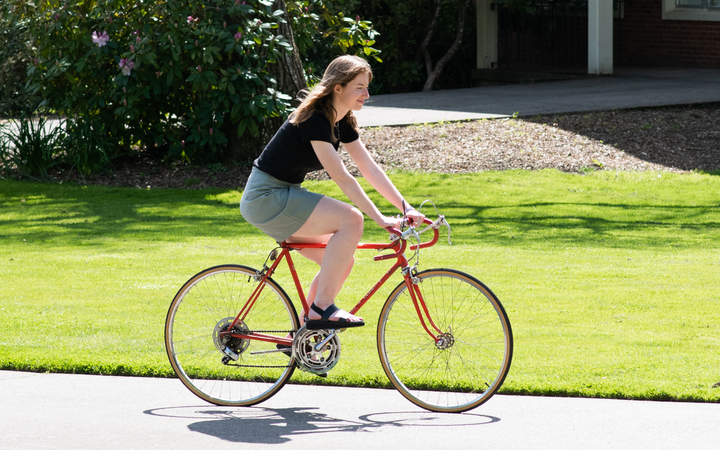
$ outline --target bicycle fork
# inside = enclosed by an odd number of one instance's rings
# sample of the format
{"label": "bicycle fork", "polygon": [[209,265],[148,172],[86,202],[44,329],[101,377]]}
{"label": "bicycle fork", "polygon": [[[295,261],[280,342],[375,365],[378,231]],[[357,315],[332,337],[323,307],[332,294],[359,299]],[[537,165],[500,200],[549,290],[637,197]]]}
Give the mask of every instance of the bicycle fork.
{"label": "bicycle fork", "polygon": [[406,285],[418,317],[423,328],[433,340],[437,348],[443,350],[453,347],[454,340],[450,326],[447,333],[443,332],[434,322],[421,292],[419,285],[422,280],[416,276],[417,271],[415,267],[406,266],[402,270]]}

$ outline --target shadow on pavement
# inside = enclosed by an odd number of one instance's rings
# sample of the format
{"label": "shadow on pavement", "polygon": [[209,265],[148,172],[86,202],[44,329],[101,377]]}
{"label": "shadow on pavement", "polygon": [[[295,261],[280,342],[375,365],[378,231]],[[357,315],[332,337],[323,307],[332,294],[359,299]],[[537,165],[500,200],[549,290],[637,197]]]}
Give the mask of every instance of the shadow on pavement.
{"label": "shadow on pavement", "polygon": [[197,407],[182,407],[160,408],[144,411],[146,415],[184,419],[200,419],[188,425],[189,430],[231,442],[274,444],[281,444],[291,441],[293,436],[312,434],[321,434],[352,433],[375,430],[384,427],[401,428],[412,427],[475,427],[500,422],[500,418],[486,415],[468,413],[460,414],[444,414],[420,411],[416,412],[386,412],[362,415],[354,419],[344,419],[316,411],[322,408],[247,408]]}

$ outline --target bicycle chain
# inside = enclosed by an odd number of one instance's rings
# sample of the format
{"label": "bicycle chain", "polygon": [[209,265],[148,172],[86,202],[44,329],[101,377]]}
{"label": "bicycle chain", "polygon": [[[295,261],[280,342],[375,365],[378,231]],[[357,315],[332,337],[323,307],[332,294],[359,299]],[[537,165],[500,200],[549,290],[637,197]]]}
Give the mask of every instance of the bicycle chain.
{"label": "bicycle chain", "polygon": [[292,366],[290,365],[271,365],[267,366],[261,365],[252,365],[230,364],[224,364],[227,366],[237,367],[248,368],[287,368]]}
{"label": "bicycle chain", "polygon": [[245,335],[249,335],[255,333],[293,333],[297,331],[298,330],[289,330],[291,331],[285,330],[242,330],[240,331],[232,334]]}
{"label": "bicycle chain", "polygon": [[[292,365],[253,365],[231,364],[224,364],[227,366],[247,368],[286,368]],[[243,331],[233,334],[244,335],[250,335],[254,333],[290,333],[295,331],[277,330],[241,330]]]}

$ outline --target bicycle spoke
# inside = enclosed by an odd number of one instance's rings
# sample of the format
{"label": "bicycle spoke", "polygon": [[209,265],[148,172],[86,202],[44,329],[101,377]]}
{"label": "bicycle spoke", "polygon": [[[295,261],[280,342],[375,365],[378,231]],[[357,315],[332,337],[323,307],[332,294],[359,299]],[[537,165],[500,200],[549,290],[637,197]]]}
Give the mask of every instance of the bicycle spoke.
{"label": "bicycle spoke", "polygon": [[254,330],[280,339],[298,328],[297,315],[291,302],[282,289],[270,280],[243,322],[236,323],[231,335],[227,333],[236,316],[257,286],[253,277],[255,270],[248,267],[229,265],[215,267],[200,273],[187,282],[175,297],[168,312],[166,323],[166,345],[171,364],[183,383],[194,393],[205,400],[220,405],[252,405],[265,400],[278,391],[291,376],[295,367],[285,354],[271,351],[276,350],[275,343],[251,339],[250,333]]}
{"label": "bicycle spoke", "polygon": [[389,297],[382,311],[378,331],[378,348],[383,366],[388,376],[401,393],[419,406],[435,411],[465,411],[478,406],[489,399],[499,388],[509,369],[512,351],[512,333],[503,308],[491,292],[482,283],[463,273],[447,269],[434,269],[417,274],[422,297],[431,319],[444,335],[438,336],[438,343],[425,331],[405,285],[401,284]]}

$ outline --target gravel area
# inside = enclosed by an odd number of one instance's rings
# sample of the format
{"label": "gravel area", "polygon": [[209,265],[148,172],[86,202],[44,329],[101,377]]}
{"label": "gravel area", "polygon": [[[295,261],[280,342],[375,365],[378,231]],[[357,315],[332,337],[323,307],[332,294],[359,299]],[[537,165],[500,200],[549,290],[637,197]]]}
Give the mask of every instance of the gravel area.
{"label": "gravel area", "polygon": [[[369,128],[361,130],[361,138],[378,163],[387,170],[426,171],[461,173],[494,170],[522,169],[535,170],[553,168],[566,172],[581,173],[590,170],[657,171],[679,172],[720,170],[720,103],[703,106],[623,110],[433,124],[414,126]],[[200,167],[144,163],[119,166],[112,175],[86,179],[84,183],[114,186],[136,186],[140,188],[203,188],[207,187],[238,188],[244,185],[248,172],[247,166],[219,165]],[[345,153],[341,153],[352,173],[358,172]],[[313,179],[327,179],[327,173],[319,172],[312,175]]]}
{"label": "gravel area", "polygon": [[546,115],[526,118],[491,120],[404,127],[388,127],[365,130],[363,140],[378,162],[388,169],[394,169],[458,173],[491,170],[525,169],[532,170],[552,168],[567,172],[581,172],[592,169],[640,171],[651,170],[681,172],[696,170],[720,170],[720,105],[713,108],[683,108],[640,110],[626,110],[558,115]]}

